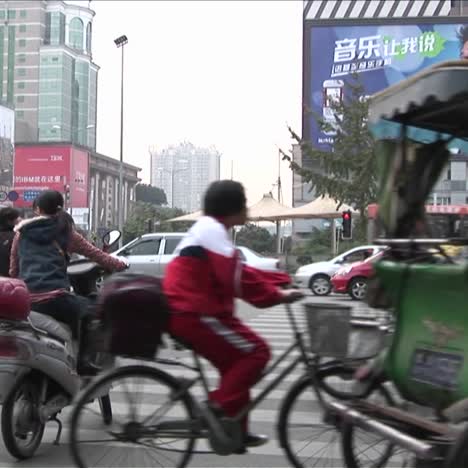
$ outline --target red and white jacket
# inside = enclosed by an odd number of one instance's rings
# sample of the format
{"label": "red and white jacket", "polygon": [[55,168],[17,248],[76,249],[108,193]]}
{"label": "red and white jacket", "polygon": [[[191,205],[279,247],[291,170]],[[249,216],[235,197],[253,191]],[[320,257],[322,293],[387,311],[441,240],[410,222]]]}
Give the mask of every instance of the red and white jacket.
{"label": "red and white jacket", "polygon": [[287,274],[276,272],[265,272],[243,265],[225,227],[214,218],[205,216],[200,219],[189,231],[187,236],[183,239],[175,251],[176,257],[168,264],[163,283],[164,291],[169,301],[171,309],[178,312],[190,312],[213,315],[222,315],[234,313],[234,298],[240,298],[253,305],[260,308],[270,307],[281,302],[282,296],[278,286],[290,284],[290,278]]}

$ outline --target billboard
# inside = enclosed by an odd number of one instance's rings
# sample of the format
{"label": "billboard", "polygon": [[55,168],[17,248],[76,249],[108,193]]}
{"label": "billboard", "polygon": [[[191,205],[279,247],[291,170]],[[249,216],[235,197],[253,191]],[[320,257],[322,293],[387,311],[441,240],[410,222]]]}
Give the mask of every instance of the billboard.
{"label": "billboard", "polygon": [[16,147],[14,166],[14,190],[20,195],[14,206],[21,207],[30,207],[34,199],[41,191],[50,189],[59,191],[63,194],[69,191],[69,200],[66,204],[66,208],[86,208],[88,203],[88,188],[89,154],[84,151],[76,149],[69,145],[28,145]]}
{"label": "billboard", "polygon": [[[331,106],[332,101],[343,99],[346,87],[345,82],[353,74],[357,74],[366,94],[371,95],[441,61],[463,58],[468,58],[468,25],[451,23],[446,19],[436,23],[420,23],[415,19],[413,24],[389,24],[331,25],[323,26],[306,22],[304,56],[304,103],[307,108],[332,124],[335,118]],[[304,114],[303,136],[319,149],[328,150],[333,142],[333,131],[324,132],[319,127],[314,117]]]}

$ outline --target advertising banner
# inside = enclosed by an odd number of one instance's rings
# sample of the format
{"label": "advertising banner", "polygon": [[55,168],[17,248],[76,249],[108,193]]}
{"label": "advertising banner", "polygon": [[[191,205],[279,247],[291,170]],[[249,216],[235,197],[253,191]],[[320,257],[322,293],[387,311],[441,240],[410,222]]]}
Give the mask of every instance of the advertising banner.
{"label": "advertising banner", "polygon": [[16,146],[14,169],[14,191],[18,194],[18,198],[14,206],[23,207],[30,207],[33,201],[41,191],[50,189],[59,191],[63,194],[69,192],[66,203],[66,208],[88,208],[88,190],[89,156],[88,152],[76,149],[69,145],[58,146],[34,145],[29,146]]}
{"label": "advertising banner", "polygon": [[[468,59],[468,25],[458,24],[406,24],[396,25],[311,26],[305,28],[306,40],[304,68],[304,94],[306,107],[332,124],[335,118],[331,106],[332,101],[343,100],[346,87],[345,83],[352,74],[357,74],[359,83],[363,85],[366,95],[371,95],[441,61],[464,58]],[[329,150],[333,140],[333,132],[323,132],[312,115],[305,115],[303,137],[320,149]]]}

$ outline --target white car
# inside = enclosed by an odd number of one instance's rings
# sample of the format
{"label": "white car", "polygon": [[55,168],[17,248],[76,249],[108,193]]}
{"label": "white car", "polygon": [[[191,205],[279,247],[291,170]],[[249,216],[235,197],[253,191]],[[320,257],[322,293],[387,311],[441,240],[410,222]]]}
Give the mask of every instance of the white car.
{"label": "white car", "polygon": [[278,271],[280,266],[279,260],[274,258],[265,257],[250,249],[246,247],[242,246],[237,246],[238,252],[242,261],[248,265],[255,268],[266,271]]}
{"label": "white car", "polygon": [[296,283],[303,288],[310,288],[313,294],[320,296],[325,296],[331,293],[332,287],[330,279],[343,265],[361,261],[374,255],[383,249],[383,247],[370,245],[354,248],[328,261],[318,262],[302,266],[297,270],[294,278]]}
{"label": "white car", "polygon": [[[156,233],[152,234],[146,234],[135,239],[117,251],[113,255],[119,257],[124,257],[129,265],[129,271],[139,273],[153,275],[159,277],[163,277],[168,263],[174,258],[174,251],[179,243],[185,235],[184,233]],[[262,270],[271,271],[279,270],[279,263],[277,259],[264,257],[248,248],[241,246],[237,247],[241,259],[248,265]]]}

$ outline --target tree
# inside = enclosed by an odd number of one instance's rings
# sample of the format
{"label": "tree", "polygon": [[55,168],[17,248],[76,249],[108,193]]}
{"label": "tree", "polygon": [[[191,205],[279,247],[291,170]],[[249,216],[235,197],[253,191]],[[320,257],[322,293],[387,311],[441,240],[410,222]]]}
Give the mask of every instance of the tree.
{"label": "tree", "polygon": [[145,184],[137,184],[135,188],[135,194],[137,202],[142,202],[149,203],[155,205],[167,205],[167,200],[166,195],[163,189],[149,185]]}
{"label": "tree", "polygon": [[136,202],[133,207],[130,215],[123,229],[124,242],[126,243],[144,234],[151,232],[185,232],[190,228],[191,224],[186,222],[166,223],[164,221],[186,214],[182,210],[175,208],[163,207],[143,202]]}
{"label": "tree", "polygon": [[259,253],[269,253],[274,252],[275,246],[275,237],[270,234],[268,230],[251,223],[248,223],[239,230],[236,235],[236,244],[247,247]]}
{"label": "tree", "polygon": [[368,127],[368,101],[364,96],[364,88],[355,74],[345,84],[345,98],[340,102],[335,102],[331,104],[335,116],[336,122],[332,124],[324,120],[321,116],[313,114],[313,118],[317,121],[319,128],[326,132],[336,132],[333,143],[328,150],[317,149],[312,143],[301,139],[290,127],[289,130],[293,138],[301,147],[303,161],[307,161],[307,167],[300,166],[293,161],[292,157],[282,152],[283,160],[289,161],[291,169],[301,175],[305,182],[311,183],[317,196],[327,195],[336,200],[338,205],[347,204],[356,208],[360,214],[355,235],[365,240],[365,227],[367,223],[366,212],[368,204],[375,202],[377,193],[376,162],[374,155],[374,140]]}

